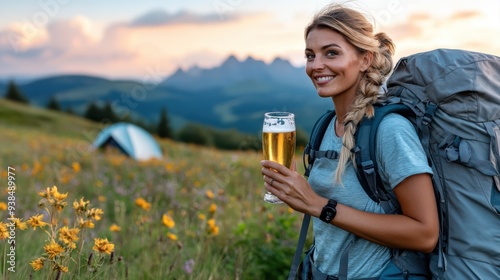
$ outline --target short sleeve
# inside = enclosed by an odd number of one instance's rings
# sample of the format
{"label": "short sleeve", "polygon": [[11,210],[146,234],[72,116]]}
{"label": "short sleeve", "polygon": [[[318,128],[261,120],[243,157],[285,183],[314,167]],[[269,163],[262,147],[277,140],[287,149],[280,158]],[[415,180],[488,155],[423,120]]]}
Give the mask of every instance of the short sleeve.
{"label": "short sleeve", "polygon": [[376,148],[376,157],[379,175],[384,183],[393,189],[406,178],[413,175],[425,173],[432,174],[432,170],[428,163],[427,158],[414,127],[409,120],[397,114],[390,114],[381,121],[378,129],[376,139],[377,143]]}

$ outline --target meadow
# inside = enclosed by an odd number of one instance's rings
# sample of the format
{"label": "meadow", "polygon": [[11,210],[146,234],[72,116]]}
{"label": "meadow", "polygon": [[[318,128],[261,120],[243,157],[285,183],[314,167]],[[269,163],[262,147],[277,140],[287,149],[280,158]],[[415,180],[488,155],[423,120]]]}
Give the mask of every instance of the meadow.
{"label": "meadow", "polygon": [[0,226],[0,278],[7,279],[285,279],[288,272],[298,236],[302,215],[283,205],[269,205],[262,201],[264,191],[259,162],[261,158],[260,152],[238,151],[223,151],[165,140],[158,140],[164,154],[164,159],[137,162],[116,151],[93,150],[90,145],[103,126],[73,116],[15,104],[1,100],[0,106],[0,221],[5,229]]}

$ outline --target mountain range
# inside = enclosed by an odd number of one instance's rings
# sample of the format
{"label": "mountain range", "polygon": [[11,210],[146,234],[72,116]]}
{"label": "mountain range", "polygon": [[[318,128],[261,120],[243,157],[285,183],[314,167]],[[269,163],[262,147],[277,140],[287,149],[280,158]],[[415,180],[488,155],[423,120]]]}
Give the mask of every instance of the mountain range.
{"label": "mountain range", "polygon": [[[325,110],[332,107],[331,100],[319,98],[303,67],[294,67],[289,61],[277,58],[268,64],[250,57],[241,61],[230,55],[221,65],[211,68],[192,67],[186,70],[180,68],[171,75],[154,84],[135,80],[112,80],[100,77],[80,75],[60,75],[36,79],[25,83],[17,84],[24,96],[29,99],[31,104],[45,107],[53,96],[64,109],[70,108],[74,113],[83,114],[90,103],[103,104],[109,102],[119,118],[124,118],[129,115],[150,122],[157,122],[160,115],[160,110],[165,108],[174,128],[179,128],[188,122],[194,122],[220,129],[234,129],[247,133],[259,133],[262,125],[263,114],[268,111],[289,111],[295,113],[297,126],[306,131],[310,130],[316,118]],[[5,91],[6,82],[0,81],[0,90]]]}

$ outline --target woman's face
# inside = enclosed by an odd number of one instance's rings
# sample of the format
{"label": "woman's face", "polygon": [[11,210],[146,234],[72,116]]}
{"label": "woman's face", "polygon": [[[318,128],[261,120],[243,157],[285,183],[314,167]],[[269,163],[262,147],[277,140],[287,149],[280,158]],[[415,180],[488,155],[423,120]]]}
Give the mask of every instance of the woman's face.
{"label": "woman's face", "polygon": [[325,28],[313,28],[306,37],[306,44],[305,55],[307,60],[306,67],[306,72],[317,90],[319,96],[336,98],[342,96],[354,98],[356,92],[358,83],[363,73],[368,67],[368,60],[365,55],[359,53],[354,46],[347,42],[342,35],[335,31]]}

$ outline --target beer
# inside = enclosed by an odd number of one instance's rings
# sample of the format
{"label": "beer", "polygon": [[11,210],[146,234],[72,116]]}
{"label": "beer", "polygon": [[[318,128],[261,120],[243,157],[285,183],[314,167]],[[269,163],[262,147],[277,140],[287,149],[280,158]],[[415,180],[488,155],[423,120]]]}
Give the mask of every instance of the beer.
{"label": "beer", "polygon": [[[265,114],[263,126],[262,141],[263,153],[264,159],[277,162],[289,168],[290,168],[295,154],[296,136],[294,116],[292,113],[282,112],[271,112]],[[283,203],[277,197],[268,192],[264,196],[264,201],[271,203]]]}
{"label": "beer", "polygon": [[294,158],[295,151],[296,135],[296,131],[278,132],[270,132],[264,131],[262,138],[264,159],[274,161],[280,163],[289,168],[291,167],[292,162]]}

